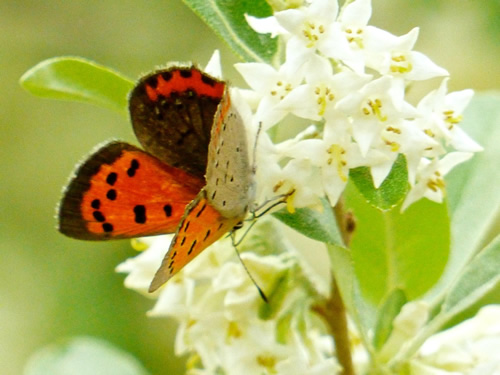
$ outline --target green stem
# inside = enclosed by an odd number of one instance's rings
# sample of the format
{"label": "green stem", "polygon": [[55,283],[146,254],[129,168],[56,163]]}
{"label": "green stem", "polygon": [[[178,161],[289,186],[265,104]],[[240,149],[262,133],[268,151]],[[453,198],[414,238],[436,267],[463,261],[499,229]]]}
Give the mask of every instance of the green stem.
{"label": "green stem", "polygon": [[[352,357],[351,346],[349,338],[347,313],[336,281],[332,274],[331,295],[322,305],[315,306],[314,310],[323,317],[334,340],[338,362],[342,367],[342,375],[355,375]],[[334,209],[337,223],[345,245],[348,246],[352,235],[353,226],[349,216],[344,211],[343,201],[339,201]]]}
{"label": "green stem", "polygon": [[324,304],[320,306],[315,306],[314,310],[323,317],[334,340],[338,362],[342,367],[342,375],[355,375],[352,357],[348,329],[347,317],[345,307],[335,280],[333,278],[332,283],[332,288],[330,297],[326,300]]}

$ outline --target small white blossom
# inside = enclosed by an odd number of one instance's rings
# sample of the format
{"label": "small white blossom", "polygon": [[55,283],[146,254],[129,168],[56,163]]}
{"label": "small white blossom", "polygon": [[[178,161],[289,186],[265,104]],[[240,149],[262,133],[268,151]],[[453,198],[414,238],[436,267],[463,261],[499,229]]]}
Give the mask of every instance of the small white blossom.
{"label": "small white blossom", "polygon": [[372,147],[387,156],[387,160],[383,161],[382,163],[371,166],[371,173],[376,189],[380,186],[390,172],[393,165],[399,154],[405,155],[407,163],[408,177],[410,184],[414,184],[417,169],[423,156],[431,149],[440,147],[438,143],[428,136],[416,125],[414,120],[406,120],[400,119],[397,121],[386,125],[380,134],[380,136],[374,143]]}
{"label": "small white blossom", "polygon": [[404,87],[389,76],[384,76],[367,84],[361,89],[352,93],[339,101],[337,108],[352,118],[352,133],[354,138],[359,145],[362,155],[366,155],[372,144],[386,126],[404,119],[413,117],[417,115],[417,111],[408,103],[404,101]]}
{"label": "small white blossom", "polygon": [[472,157],[473,153],[453,152],[448,154],[441,159],[437,159],[430,160],[423,158],[417,171],[416,182],[411,188],[402,206],[402,210],[405,210],[409,205],[423,197],[438,203],[442,203],[445,192],[445,187],[444,176],[454,167],[459,164],[464,162]]}
{"label": "small white blossom", "polygon": [[473,94],[471,89],[447,94],[447,85],[448,79],[444,79],[438,89],[433,91],[421,100],[417,107],[422,115],[422,119],[419,123],[422,129],[430,136],[439,140],[443,140],[446,146],[451,145],[458,151],[469,152],[477,152],[484,149],[479,145],[462,130],[459,125],[463,118],[463,112],[472,98]]}
{"label": "small white blossom", "polygon": [[264,130],[278,123],[288,112],[280,107],[279,103],[285,99],[290,92],[302,82],[303,76],[302,64],[295,49],[287,47],[287,61],[277,70],[269,65],[262,63],[243,63],[235,64],[235,67],[243,77],[250,87],[260,96],[260,101],[255,116],[255,123],[261,124]]}
{"label": "small white blossom", "polygon": [[383,75],[389,75],[415,81],[424,80],[440,76],[447,76],[448,72],[434,63],[425,55],[417,51],[412,51],[418,37],[419,28],[415,28],[407,34],[400,37],[393,37],[379,38],[373,42],[377,45],[385,44],[383,48],[376,52],[372,52],[367,60],[367,65],[376,70]]}
{"label": "small white blossom", "polygon": [[454,327],[430,337],[421,348],[417,357],[411,363],[411,375],[496,375],[500,373],[500,358],[499,354],[500,342],[500,305],[489,305],[481,309],[476,316]]}
{"label": "small white blossom", "polygon": [[359,89],[370,80],[371,77],[367,75],[360,75],[349,71],[333,74],[332,66],[329,60],[317,55],[313,55],[309,60],[305,66],[305,81],[306,83],[295,88],[284,98],[279,107],[283,108],[299,117],[315,120],[319,120],[329,117],[335,109],[336,104],[340,99],[353,92]]}

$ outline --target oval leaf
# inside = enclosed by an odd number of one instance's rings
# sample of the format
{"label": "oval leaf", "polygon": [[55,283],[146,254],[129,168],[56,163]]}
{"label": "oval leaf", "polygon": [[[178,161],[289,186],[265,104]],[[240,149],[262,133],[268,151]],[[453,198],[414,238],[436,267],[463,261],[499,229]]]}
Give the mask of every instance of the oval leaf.
{"label": "oval leaf", "polygon": [[453,246],[448,266],[443,278],[433,290],[433,296],[439,295],[449,286],[451,282],[470,260],[473,255],[499,233],[497,224],[500,211],[500,193],[498,187],[500,183],[499,163],[500,155],[500,93],[491,94],[479,94],[474,97],[464,114],[464,120],[459,124],[470,136],[483,146],[484,151],[477,154],[469,161],[457,167],[446,176],[448,198],[450,208]]}
{"label": "oval leaf", "polygon": [[64,344],[56,345],[52,345],[41,349],[31,357],[24,371],[24,375],[52,375],[56,374],[75,375],[146,375],[147,373],[135,358],[104,341],[86,337],[75,338]]}
{"label": "oval leaf", "polygon": [[361,167],[350,170],[349,177],[361,193],[370,204],[382,210],[387,210],[392,208],[402,201],[408,190],[408,175],[406,161],[404,155],[400,154],[394,163],[390,173],[378,189],[374,187],[369,167]]}
{"label": "oval leaf", "polygon": [[372,305],[368,304],[363,297],[360,287],[358,279],[355,274],[353,263],[352,255],[351,251],[343,247],[335,245],[327,245],[327,247],[333,274],[335,279],[345,306],[356,326],[363,342],[366,348],[369,348],[369,352],[373,352],[372,345],[368,332],[374,327],[375,311]]}
{"label": "oval leaf", "polygon": [[396,288],[401,288],[406,294],[409,300],[419,297],[433,286],[440,277],[446,264],[450,247],[450,234],[448,213],[446,205],[422,200],[409,207],[404,213],[400,213],[399,206],[389,211],[381,211],[370,205],[352,184],[348,184],[345,195],[347,208],[353,211],[356,226],[351,243],[352,254],[357,275],[359,279],[363,293],[370,302],[378,305],[386,295]]}
{"label": "oval leaf", "polygon": [[277,51],[277,39],[270,38],[269,34],[258,34],[246,23],[245,14],[261,18],[271,16],[272,10],[265,0],[242,0],[238,1],[218,0],[184,0],[184,3],[188,6],[220,37],[230,46],[237,55],[247,62],[255,61],[262,62],[271,62]]}
{"label": "oval leaf", "polygon": [[471,306],[494,288],[500,284],[500,234],[496,239],[476,256],[460,275],[456,282],[452,286],[445,299],[442,309],[443,312],[454,315],[462,311]]}
{"label": "oval leaf", "polygon": [[342,246],[342,240],[331,207],[326,199],[321,199],[322,205],[321,211],[309,208],[299,208],[293,213],[289,213],[285,208],[272,214],[273,216],[292,228],[306,236],[315,240],[326,243],[335,244]]}
{"label": "oval leaf", "polygon": [[380,350],[388,339],[393,329],[393,323],[394,319],[400,312],[402,307],[407,301],[404,291],[400,289],[395,289],[385,300],[379,309],[377,315],[377,320],[374,333],[373,342],[375,349]]}
{"label": "oval leaf", "polygon": [[128,94],[133,87],[134,82],[108,68],[85,59],[74,57],[58,57],[43,61],[26,72],[20,79],[21,86],[34,95],[54,99],[69,100],[87,102],[115,110],[123,113],[127,111],[128,99]]}

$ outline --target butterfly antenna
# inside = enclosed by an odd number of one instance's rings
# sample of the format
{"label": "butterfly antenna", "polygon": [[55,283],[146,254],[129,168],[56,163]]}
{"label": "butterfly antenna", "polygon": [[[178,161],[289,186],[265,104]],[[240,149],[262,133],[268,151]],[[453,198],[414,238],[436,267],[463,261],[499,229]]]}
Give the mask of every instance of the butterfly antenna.
{"label": "butterfly antenna", "polygon": [[[239,251],[237,247],[241,242],[241,238],[237,243],[235,240],[234,232],[231,236],[233,246],[235,250],[242,265],[250,279],[257,289],[261,298],[262,298],[265,303],[269,303],[267,296],[265,294],[262,289],[261,289],[252,275],[249,271],[242,259]],[[248,229],[243,236],[244,237],[248,231]]]}

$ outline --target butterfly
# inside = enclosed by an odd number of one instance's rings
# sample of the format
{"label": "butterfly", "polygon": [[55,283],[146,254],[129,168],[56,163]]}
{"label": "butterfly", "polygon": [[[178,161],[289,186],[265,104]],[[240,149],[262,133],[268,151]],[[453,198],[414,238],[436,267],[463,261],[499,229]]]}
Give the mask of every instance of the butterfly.
{"label": "butterfly", "polygon": [[173,66],[149,74],[141,78],[129,95],[129,112],[134,131],[143,150],[125,142],[111,141],[97,147],[83,163],[78,166],[63,194],[58,213],[60,232],[74,238],[86,240],[107,240],[175,233],[170,246],[149,288],[150,292],[154,292],[207,247],[242,223],[252,201],[253,175],[249,160],[247,143],[243,121],[231,100],[227,83],[210,76],[194,66]]}

